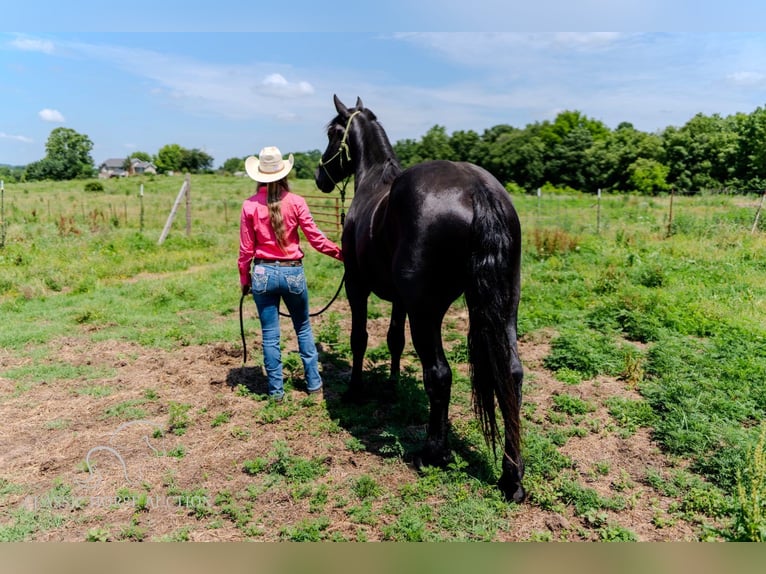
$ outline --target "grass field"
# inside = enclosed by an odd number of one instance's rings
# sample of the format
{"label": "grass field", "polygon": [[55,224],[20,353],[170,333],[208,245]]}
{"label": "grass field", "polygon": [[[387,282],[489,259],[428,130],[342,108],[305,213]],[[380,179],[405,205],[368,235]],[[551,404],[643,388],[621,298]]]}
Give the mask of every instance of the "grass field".
{"label": "grass field", "polygon": [[[192,177],[190,235],[183,203],[164,244],[157,243],[183,180],[171,178],[109,180],[102,191],[85,191],[85,181],[5,185],[3,246],[0,250],[0,412],[0,540],[538,540],[760,540],[764,538],[766,366],[766,226],[763,220],[751,234],[759,197],[699,195],[672,198],[544,193],[542,197],[514,195],[525,233],[519,351],[526,371],[523,417],[529,500],[521,506],[504,504],[493,486],[499,472],[472,416],[465,347],[467,313],[459,300],[445,320],[444,333],[455,375],[451,415],[455,460],[449,468],[414,472],[410,458],[424,436],[427,407],[417,360],[409,344],[398,397],[351,409],[339,400],[350,370],[348,307],[343,297],[314,322],[327,398],[319,405],[305,398],[294,336],[283,322],[288,398],[282,405],[265,400],[257,321],[251,300],[246,309],[249,362],[243,366],[238,317],[239,290],[236,264],[240,204],[253,189],[250,180],[218,176]],[[306,248],[306,264],[313,309],[324,305],[337,289],[343,266]],[[386,374],[387,302],[371,301],[367,376],[382,381]],[[334,209],[336,193],[320,201],[311,181],[297,181],[293,189],[308,196],[315,212]],[[333,223],[319,225],[337,240]]]}

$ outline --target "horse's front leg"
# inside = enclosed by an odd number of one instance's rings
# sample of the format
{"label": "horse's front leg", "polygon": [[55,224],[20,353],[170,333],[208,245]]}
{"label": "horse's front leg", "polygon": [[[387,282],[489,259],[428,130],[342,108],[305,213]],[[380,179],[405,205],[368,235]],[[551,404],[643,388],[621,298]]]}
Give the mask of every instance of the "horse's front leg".
{"label": "horse's front leg", "polygon": [[451,454],[447,441],[449,427],[448,412],[451,394],[452,372],[444,353],[440,330],[441,320],[413,318],[410,314],[410,321],[413,344],[422,363],[424,387],[430,402],[430,410],[426,442],[416,461],[416,466],[427,465],[444,467],[451,460]]}
{"label": "horse's front leg", "polygon": [[369,292],[359,289],[347,281],[346,290],[351,309],[352,319],[350,342],[352,354],[352,371],[348,390],[344,397],[346,400],[359,401],[364,397],[363,364],[368,341],[367,322],[367,309]]}

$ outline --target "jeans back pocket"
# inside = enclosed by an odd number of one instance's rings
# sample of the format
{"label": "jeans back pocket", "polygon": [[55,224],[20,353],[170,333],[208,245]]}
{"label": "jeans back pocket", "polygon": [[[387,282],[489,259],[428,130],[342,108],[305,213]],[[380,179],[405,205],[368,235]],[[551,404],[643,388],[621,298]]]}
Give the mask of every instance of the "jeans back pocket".
{"label": "jeans back pocket", "polygon": [[289,292],[295,294],[302,294],[305,289],[306,284],[305,279],[305,275],[301,272],[302,273],[291,274],[287,274],[285,277],[287,284]]}

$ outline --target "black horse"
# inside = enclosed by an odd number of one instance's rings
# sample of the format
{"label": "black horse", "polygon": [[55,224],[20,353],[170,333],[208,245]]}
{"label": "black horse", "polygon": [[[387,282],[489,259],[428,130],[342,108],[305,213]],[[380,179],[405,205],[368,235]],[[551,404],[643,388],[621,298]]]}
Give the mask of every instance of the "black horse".
{"label": "black horse", "polygon": [[362,371],[367,342],[367,301],[371,292],[393,304],[387,340],[391,356],[391,380],[397,381],[404,344],[405,318],[409,318],[412,341],[422,364],[424,385],[431,405],[426,443],[418,458],[421,464],[444,466],[451,455],[447,443],[452,372],[444,353],[441,332],[442,321],[450,305],[464,292],[470,320],[468,343],[474,405],[484,436],[493,449],[500,438],[495,408],[499,406],[504,424],[504,449],[499,487],[506,498],[520,503],[525,497],[520,440],[520,409],[523,372],[517,349],[517,312],[520,294],[521,230],[518,216],[506,190],[491,174],[479,167],[465,162],[429,161],[402,170],[388,137],[373,112],[364,107],[360,98],[350,110],[334,95],[337,116],[327,125],[328,144],[315,174],[316,185],[327,194],[353,174],[355,191],[342,232],[346,292],[352,312],[351,343],[353,363],[347,398],[357,400],[364,395]]}

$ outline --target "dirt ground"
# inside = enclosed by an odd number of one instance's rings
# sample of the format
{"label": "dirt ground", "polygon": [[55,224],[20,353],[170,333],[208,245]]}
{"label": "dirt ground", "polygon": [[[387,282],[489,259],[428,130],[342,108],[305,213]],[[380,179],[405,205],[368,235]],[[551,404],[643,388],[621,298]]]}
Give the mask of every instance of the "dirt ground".
{"label": "dirt ground", "polygon": [[[169,498],[158,494],[174,487],[186,496],[197,487],[209,492],[241,492],[254,478],[242,472],[242,461],[265,457],[275,442],[283,439],[297,456],[325,455],[330,472],[323,478],[327,484],[344,484],[358,476],[371,475],[389,492],[417,479],[416,471],[401,460],[384,459],[375,453],[346,449],[349,431],[328,423],[320,405],[306,405],[303,392],[293,390],[295,403],[307,413],[275,424],[254,424],[254,416],[264,403],[236,392],[236,386],[257,369],[243,366],[239,341],[183,348],[169,352],[118,341],[92,342],[85,332],[58,341],[48,360],[110,373],[99,379],[76,378],[57,383],[41,382],[22,388],[14,381],[0,377],[0,485],[15,485],[0,500],[3,523],[20,509],[33,510],[50,505],[51,492],[68,495],[67,503],[53,503],[54,509],[67,520],[33,534],[35,541],[83,541],[93,528],[106,527],[112,535],[135,520],[135,508],[113,499],[121,484],[150,491],[150,509],[140,514],[140,525],[154,540],[186,528],[191,541],[234,541],[248,538],[231,520],[208,528]],[[696,525],[669,517],[668,508],[678,500],[665,497],[645,483],[648,468],[665,474],[678,466],[663,455],[644,428],[625,439],[617,432],[594,432],[570,438],[560,451],[573,460],[581,482],[603,495],[614,494],[614,484],[621,483],[621,494],[632,503],[620,512],[607,511],[608,520],[634,532],[642,542],[697,540]],[[520,341],[520,353],[525,369],[525,403],[533,403],[535,416],[547,412],[556,393],[571,393],[599,406],[590,415],[593,426],[605,427],[612,421],[603,402],[609,397],[639,397],[624,381],[602,377],[573,386],[555,380],[543,366],[551,334],[539,333]],[[512,513],[512,523],[497,539],[524,542],[537,533],[550,533],[553,539],[574,539],[580,519],[568,507],[562,512],[547,511],[533,504],[522,504]],[[253,528],[259,540],[277,540],[281,526],[295,523],[308,516],[307,503],[279,490],[265,490],[252,501]],[[182,436],[153,434],[155,429],[167,427],[170,403],[192,405],[188,430]],[[331,517],[329,530],[353,541],[361,526],[350,521],[346,513],[330,504],[323,511]],[[369,321],[370,349],[385,341],[386,318]],[[0,370],[21,368],[27,362],[0,348]],[[248,348],[250,358],[260,354],[252,320]],[[166,451],[183,448],[183,457],[153,456],[154,449]],[[460,324],[467,321],[464,312],[454,310],[449,319]],[[326,385],[325,400],[334,401],[338,390]],[[348,317],[346,302],[337,302],[334,310]],[[366,530],[369,540],[379,539],[379,528]],[[283,324],[288,350],[295,341]],[[228,413],[228,420],[214,424],[219,414]],[[342,321],[341,336],[347,336],[349,325]],[[79,506],[70,500],[87,499],[89,504]],[[315,332],[320,328],[322,317],[315,322]],[[114,412],[119,407],[137,411]],[[599,463],[605,471],[592,472]]]}

